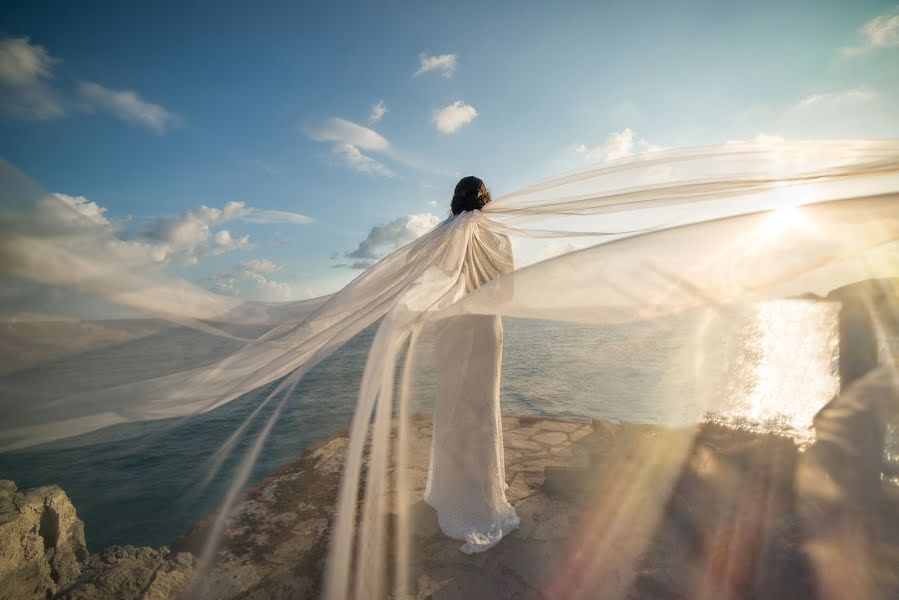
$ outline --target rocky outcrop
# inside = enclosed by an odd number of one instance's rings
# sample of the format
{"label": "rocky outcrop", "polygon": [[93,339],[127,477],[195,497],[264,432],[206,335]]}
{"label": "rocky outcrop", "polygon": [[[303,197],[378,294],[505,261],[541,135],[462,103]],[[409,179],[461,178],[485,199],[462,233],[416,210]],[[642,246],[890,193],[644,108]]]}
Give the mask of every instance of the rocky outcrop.
{"label": "rocky outcrop", "polygon": [[47,600],[53,598],[76,600],[165,600],[179,597],[186,588],[193,573],[193,557],[187,553],[173,555],[165,548],[112,547],[99,554],[89,554],[86,549],[83,523],[77,516],[75,508],[63,490],[54,484],[19,492],[13,482],[0,479],[0,600]]}
{"label": "rocky outcrop", "polygon": [[[677,429],[651,425],[516,417],[503,417],[507,494],[522,524],[488,552],[468,556],[459,551],[461,542],[442,535],[434,511],[420,499],[427,478],[431,419],[419,416],[412,419],[409,459],[410,503],[409,599],[591,597],[601,588],[607,596],[632,599],[729,598],[822,598],[815,590],[821,585],[836,586],[820,573],[843,573],[845,538],[829,536],[835,513],[816,508],[822,519],[808,513],[808,488],[796,483],[820,483],[822,492],[832,492],[834,476],[804,476],[804,463],[814,452],[803,459],[793,439],[715,424]],[[39,560],[26,561],[25,541],[43,540],[39,515],[36,529],[2,540],[4,575],[1,598],[58,598],[72,600],[252,599],[319,598],[347,439],[345,431],[318,444],[244,492],[223,520],[222,534],[213,549],[206,548],[218,516],[214,514],[175,541],[171,549],[116,547],[67,563],[62,548],[73,548],[81,530],[73,509],[64,511],[59,488],[49,487],[18,494],[9,482],[1,484],[2,514],[22,518],[12,499],[37,498],[29,506],[53,505],[60,522],[47,518],[42,532],[56,542],[52,552],[40,546]],[[855,570],[871,580],[864,593],[838,597],[899,598],[899,492],[891,490],[861,513],[874,525],[864,547],[852,546]],[[396,529],[396,497],[390,496],[389,537]],[[46,572],[52,585],[37,586],[39,572]],[[205,556],[209,562],[202,570],[193,556]],[[386,560],[394,560],[391,538]],[[54,582],[52,572],[70,574]]]}
{"label": "rocky outcrop", "polygon": [[193,556],[188,553],[171,554],[167,548],[155,549],[147,547],[116,546],[91,556],[84,562],[82,575],[73,585],[59,593],[57,598],[68,600],[102,600],[107,599],[128,600],[167,600],[179,597],[189,584],[193,573],[194,563]]}
{"label": "rocky outcrop", "polygon": [[[543,489],[545,468],[587,465],[587,448],[576,444],[594,431],[591,422],[519,417],[503,417],[507,496],[521,517],[521,527],[488,553],[467,556],[459,550],[463,542],[445,537],[438,526],[435,512],[421,500],[427,478],[432,423],[430,417],[416,416],[411,420],[409,461],[412,502],[410,513],[415,558],[411,567],[415,598],[489,598],[534,595],[539,586],[536,568],[568,541],[580,511],[575,502],[564,498],[550,498]],[[225,521],[224,531],[211,566],[199,576],[191,589],[191,597],[225,599],[252,598],[315,598],[320,597],[330,529],[348,440],[346,431],[306,450],[298,461],[286,465],[248,490]],[[202,555],[217,516],[212,516],[174,542],[173,548]]]}
{"label": "rocky outcrop", "polygon": [[4,480],[0,484],[0,599],[50,598],[60,589],[72,584],[80,574],[80,564],[87,556],[83,524],[78,518],[74,507],[62,489],[54,485],[19,492],[13,482]]}

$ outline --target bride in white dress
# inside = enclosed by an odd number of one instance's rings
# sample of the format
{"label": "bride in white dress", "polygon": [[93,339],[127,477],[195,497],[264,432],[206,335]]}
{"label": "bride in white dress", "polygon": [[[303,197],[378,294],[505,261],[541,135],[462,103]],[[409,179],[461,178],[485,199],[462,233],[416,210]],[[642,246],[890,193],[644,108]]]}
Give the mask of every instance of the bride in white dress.
{"label": "bride in white dress", "polygon": [[[485,551],[518,526],[520,520],[504,495],[506,490],[500,402],[500,381],[503,339],[502,320],[496,315],[468,315],[445,319],[437,325],[436,354],[438,365],[437,395],[434,410],[431,458],[425,501],[436,510],[441,529],[447,536],[466,541],[461,550],[468,554]],[[511,246],[507,236],[484,230],[472,236],[466,251],[462,275],[467,294],[490,280],[513,270]],[[490,201],[489,193],[480,178],[470,176],[462,179],[456,186],[452,203],[452,213],[456,215],[481,208]]]}
{"label": "bride in white dress", "polygon": [[[93,300],[196,329],[215,340],[190,349],[189,361],[174,370],[170,360],[146,359],[145,344],[123,344],[103,327],[58,328],[62,339],[49,343],[43,333],[32,339],[12,322],[0,332],[0,349],[30,357],[31,365],[54,364],[58,342],[77,351],[112,344],[132,368],[110,380],[107,362],[87,364],[78,379],[86,385],[46,394],[39,387],[7,385],[0,394],[0,451],[22,449],[126,423],[187,417],[212,410],[240,396],[274,383],[216,453],[208,477],[215,476],[244,440],[248,441],[207,541],[204,556],[214,558],[232,512],[296,386],[308,372],[364,330],[378,323],[359,388],[333,521],[324,596],[330,600],[384,598],[390,581],[396,586],[394,597],[405,597],[411,575],[409,502],[397,501],[395,536],[390,517],[391,484],[400,499],[410,496],[405,476],[410,400],[428,391],[417,382],[410,358],[426,354],[415,345],[419,333],[435,326],[439,365],[430,472],[426,496],[446,534],[464,541],[463,552],[484,551],[517,526],[518,518],[506,499],[499,391],[502,332],[499,316],[601,325],[625,324],[761,299],[820,294],[858,280],[899,277],[899,140],[817,140],[813,141],[733,143],[704,148],[664,150],[590,166],[507,193],[493,200],[476,177],[460,181],[451,217],[377,262],[336,293],[307,301],[268,304],[219,295],[118,250],[132,247],[113,227],[100,227],[0,159],[0,276],[27,291],[1,300],[37,299],[75,314],[94,315]],[[513,272],[508,234],[522,244],[523,253],[569,240],[569,250]],[[627,498],[642,497],[656,482],[638,476],[623,483]],[[264,335],[241,337],[236,326],[264,327]],[[239,346],[223,359],[216,353],[220,339]],[[595,565],[607,560],[618,546],[612,544],[591,558]],[[613,530],[628,533],[626,522],[615,520]],[[83,339],[81,332],[97,330],[97,341]],[[395,482],[389,469],[396,456]]]}

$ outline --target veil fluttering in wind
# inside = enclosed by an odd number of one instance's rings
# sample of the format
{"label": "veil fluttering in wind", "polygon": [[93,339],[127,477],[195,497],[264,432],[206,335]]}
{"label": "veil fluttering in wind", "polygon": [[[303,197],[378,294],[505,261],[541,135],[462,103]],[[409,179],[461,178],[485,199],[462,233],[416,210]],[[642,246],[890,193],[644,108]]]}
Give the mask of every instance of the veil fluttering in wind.
{"label": "veil fluttering in wind", "polygon": [[[326,592],[329,598],[384,596],[391,555],[397,565],[392,578],[398,594],[405,591],[408,525],[400,507],[398,535],[388,535],[389,492],[406,493],[403,479],[391,480],[390,456],[403,465],[406,428],[416,380],[413,363],[429,326],[454,316],[487,315],[595,324],[644,322],[698,310],[826,292],[856,281],[899,277],[899,142],[850,140],[744,144],[655,152],[592,166],[499,196],[481,210],[452,217],[374,265],[342,289],[329,297],[282,305],[243,302],[201,289],[131,255],[121,239],[71,208],[50,203],[44,190],[6,164],[0,165],[4,194],[0,224],[0,277],[34,295],[57,294],[73,307],[117,306],[195,328],[231,343],[225,357],[198,348],[194,360],[176,367],[149,363],[118,377],[85,371],[80,388],[63,390],[4,389],[0,450],[10,450],[62,439],[122,423],[187,416],[207,411],[271,382],[281,382],[259,401],[248,422],[266,405],[275,405],[240,469],[221,513],[226,515],[291,390],[304,374],[364,329],[378,323],[360,386],[331,540]],[[499,234],[510,237],[519,268],[479,287],[466,280],[489,258],[468,252],[482,237]],[[245,422],[224,445],[227,454],[247,426]],[[46,348],[35,345],[30,360],[38,365]],[[391,438],[392,419],[399,418],[399,438]],[[209,548],[224,525],[217,523]],[[14,353],[12,341],[3,350]]]}

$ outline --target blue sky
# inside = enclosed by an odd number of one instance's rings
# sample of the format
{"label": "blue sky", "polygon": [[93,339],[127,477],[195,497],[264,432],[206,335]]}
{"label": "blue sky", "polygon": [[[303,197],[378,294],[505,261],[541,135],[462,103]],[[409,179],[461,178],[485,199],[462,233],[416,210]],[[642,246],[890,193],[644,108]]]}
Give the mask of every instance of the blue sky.
{"label": "blue sky", "polygon": [[142,4],[7,2],[0,20],[0,155],[67,203],[123,239],[146,245],[150,258],[176,274],[225,293],[274,301],[332,292],[359,273],[357,269],[443,219],[457,177],[473,173],[485,178],[495,195],[583,164],[655,148],[701,145],[766,135],[789,138],[898,137],[899,129],[899,9],[894,2],[776,2],[596,3],[361,3],[215,2]]}

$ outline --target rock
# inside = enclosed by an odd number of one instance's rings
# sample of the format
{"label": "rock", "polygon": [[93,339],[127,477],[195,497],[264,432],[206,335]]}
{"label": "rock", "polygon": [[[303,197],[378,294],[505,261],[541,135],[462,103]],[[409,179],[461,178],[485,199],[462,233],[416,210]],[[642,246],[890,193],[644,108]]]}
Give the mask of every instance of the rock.
{"label": "rock", "polygon": [[557,446],[568,443],[568,436],[562,432],[549,432],[536,435],[531,438],[534,441],[554,447]]}
{"label": "rock", "polygon": [[427,576],[423,576],[419,581],[419,592],[415,598],[434,600],[468,598],[484,598],[509,599],[522,597],[528,590],[522,583],[513,578],[499,578],[492,575],[488,570],[465,570],[450,568],[432,570]]}
{"label": "rock", "polygon": [[167,600],[178,597],[182,592],[188,588],[192,580],[194,564],[193,557],[190,553],[178,553],[174,559],[163,563],[157,571],[154,578],[142,597],[146,600]]}
{"label": "rock", "polygon": [[343,461],[346,453],[348,438],[344,437],[336,437],[325,443],[320,446],[311,453],[316,462],[315,469],[324,474],[334,474],[340,472],[343,466]]}
{"label": "rock", "polygon": [[[386,526],[388,561],[392,560],[399,502],[409,508],[409,598],[524,598],[555,597],[560,564],[600,565],[590,561],[634,561],[636,579],[629,585],[612,569],[606,581],[624,597],[684,597],[707,569],[695,547],[697,532],[714,531],[733,520],[734,502],[728,502],[730,490],[746,488],[740,481],[755,481],[753,473],[765,473],[764,496],[741,493],[740,502],[766,507],[765,552],[772,558],[758,569],[753,585],[758,597],[812,597],[798,566],[801,528],[789,500],[772,488],[790,488],[794,450],[755,433],[745,440],[736,433],[705,426],[684,469],[707,473],[714,465],[731,465],[715,475],[714,481],[687,471],[675,483],[676,492],[657,529],[622,529],[610,543],[605,520],[595,517],[609,493],[618,493],[620,479],[605,477],[604,463],[589,464],[590,457],[636,461],[631,448],[666,431],[657,427],[632,424],[583,423],[521,417],[504,419],[507,496],[520,518],[520,526],[487,552],[471,555],[460,553],[462,541],[447,538],[441,531],[434,510],[424,502],[420,493],[426,479],[431,427],[428,419],[412,419],[409,485],[416,490],[404,499],[388,498],[391,509]],[[118,547],[90,557],[80,565],[81,575],[71,584],[56,591],[57,598],[86,600],[239,599],[315,598],[321,595],[331,525],[347,441],[345,434],[331,437],[244,491],[225,521],[224,532],[209,565],[200,573],[190,552],[202,553],[214,516],[196,525],[168,549]],[[14,499],[22,496],[11,482],[0,482],[0,515],[20,515]],[[571,489],[589,484],[589,493],[555,495],[553,478],[567,473]],[[628,536],[648,540],[649,551],[640,558],[626,557]],[[44,585],[37,592],[1,597],[45,598],[54,591]],[[56,554],[48,558],[41,545],[41,557],[48,573]],[[577,584],[582,591],[599,584],[588,579]],[[773,592],[783,588],[797,593],[779,596]],[[702,510],[686,511],[702,502]],[[0,518],[0,532],[9,523]]]}
{"label": "rock", "polygon": [[539,521],[535,526],[532,534],[534,539],[544,541],[569,538],[571,525],[568,514],[559,513],[551,514],[545,521]]}
{"label": "rock", "polygon": [[570,433],[570,438],[573,442],[580,440],[593,433],[590,429],[583,428],[574,431]]}
{"label": "rock", "polygon": [[527,440],[521,437],[510,435],[512,432],[505,433],[505,446],[514,449],[528,451],[539,451],[542,447],[538,444]]}
{"label": "rock", "polygon": [[172,556],[167,548],[156,549],[145,547],[113,546],[100,553],[91,555],[85,563],[82,575],[74,584],[60,593],[57,598],[68,600],[97,600],[114,598],[118,600],[163,600],[178,597],[189,586],[194,569],[193,558],[189,553],[182,553]]}
{"label": "rock", "polygon": [[540,429],[534,425],[529,426],[523,426],[519,428],[511,430],[506,435],[511,435],[529,438],[533,435],[540,432]]}
{"label": "rock", "polygon": [[54,484],[20,492],[12,481],[1,481],[0,486],[0,599],[49,598],[60,589],[74,582],[80,573],[80,561],[87,557],[83,523],[78,518],[74,507],[62,489]]}
{"label": "rock", "polygon": [[548,431],[554,431],[567,433],[571,433],[579,429],[585,425],[583,422],[545,420],[540,423],[540,429]]}
{"label": "rock", "polygon": [[540,482],[536,482],[530,479],[522,473],[515,475],[511,483],[506,491],[506,496],[508,501],[513,503],[519,500],[534,494],[539,490]]}
{"label": "rock", "polygon": [[545,513],[549,506],[549,502],[545,496],[538,495],[527,498],[515,503],[514,507],[520,519],[520,523],[519,528],[511,534],[520,539],[527,539],[535,527],[538,522],[546,518]]}
{"label": "rock", "polygon": [[502,419],[502,425],[504,431],[515,429],[521,426],[520,419],[516,417],[505,417],[505,415]]}
{"label": "rock", "polygon": [[163,600],[178,597],[188,585],[193,572],[193,557],[188,552],[172,557],[167,549],[137,548],[132,546],[112,547],[99,554],[90,555],[86,550],[83,523],[77,516],[75,508],[62,489],[55,485],[45,486],[19,492],[12,481],[0,481],[0,600],[18,600],[58,598],[69,599]]}

